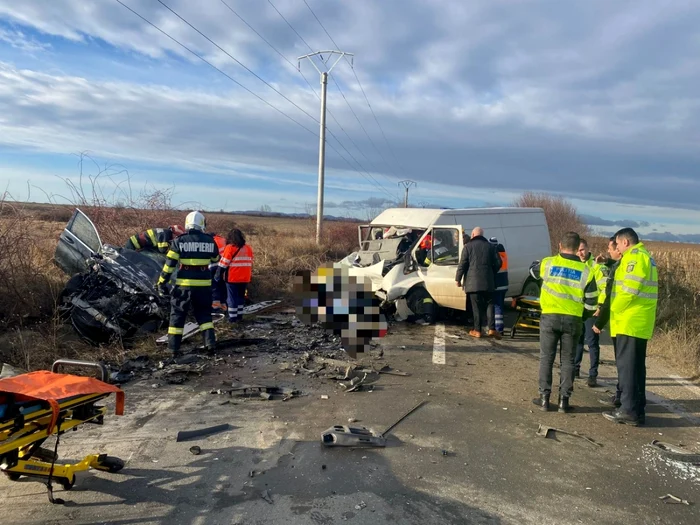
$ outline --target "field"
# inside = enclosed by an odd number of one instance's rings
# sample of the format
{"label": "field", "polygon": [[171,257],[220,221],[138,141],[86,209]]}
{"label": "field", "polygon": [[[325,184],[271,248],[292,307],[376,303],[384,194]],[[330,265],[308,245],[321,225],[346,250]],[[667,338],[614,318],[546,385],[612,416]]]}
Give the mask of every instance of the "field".
{"label": "field", "polygon": [[[0,358],[28,368],[44,366],[57,356],[95,355],[95,350],[82,344],[54,315],[55,302],[67,277],[51,262],[58,237],[72,213],[73,206],[14,203],[0,201]],[[290,296],[292,276],[299,270],[316,268],[324,262],[337,260],[357,248],[357,222],[325,222],[323,243],[318,247],[315,242],[315,220],[309,219],[246,216],[213,212],[207,214],[209,230],[224,233],[235,226],[242,230],[255,253],[254,277],[250,293],[254,301]],[[650,345],[650,352],[660,356],[687,375],[697,378],[700,371],[700,245],[651,242],[646,244],[658,262],[660,278],[660,296],[656,334]],[[103,241],[122,246],[128,236],[151,227],[183,223],[185,212],[169,210],[166,205],[158,206],[143,209],[84,205],[80,207],[93,219]],[[606,239],[590,238],[593,254],[603,252]],[[100,349],[98,354],[113,357],[127,355],[126,349]]]}

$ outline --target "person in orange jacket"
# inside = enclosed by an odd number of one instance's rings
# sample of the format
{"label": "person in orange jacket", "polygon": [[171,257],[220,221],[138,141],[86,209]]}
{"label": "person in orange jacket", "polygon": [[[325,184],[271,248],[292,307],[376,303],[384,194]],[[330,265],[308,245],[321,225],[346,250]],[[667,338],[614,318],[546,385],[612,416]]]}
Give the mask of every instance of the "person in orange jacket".
{"label": "person in orange jacket", "polygon": [[218,266],[215,281],[221,280],[223,272],[227,269],[225,281],[227,289],[228,309],[228,320],[232,323],[242,320],[245,302],[246,289],[252,278],[253,252],[240,229],[234,229],[229,232],[226,240],[227,244]]}
{"label": "person in orange jacket", "polygon": [[[218,313],[227,311],[226,300],[227,292],[225,279],[214,280],[219,266],[215,263],[211,263],[209,268],[211,272],[213,281],[212,286],[212,313]],[[222,257],[227,243],[224,237],[216,233],[212,235],[217,246],[221,257]]]}

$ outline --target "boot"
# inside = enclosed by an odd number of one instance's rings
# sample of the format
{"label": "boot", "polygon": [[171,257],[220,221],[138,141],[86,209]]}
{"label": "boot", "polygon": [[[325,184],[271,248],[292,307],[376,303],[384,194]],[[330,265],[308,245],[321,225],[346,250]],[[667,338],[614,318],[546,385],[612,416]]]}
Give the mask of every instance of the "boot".
{"label": "boot", "polygon": [[501,334],[498,331],[494,330],[489,330],[488,333],[488,337],[492,337],[498,340],[502,339],[501,338]]}
{"label": "boot", "polygon": [[540,397],[532,400],[533,404],[539,406],[542,411],[548,411],[550,407],[550,394],[540,394]]}
{"label": "boot", "polygon": [[558,410],[558,412],[562,413],[566,413],[570,411],[572,409],[571,408],[569,404],[569,398],[567,397],[559,397]]}
{"label": "boot", "polygon": [[482,337],[482,333],[479,331],[475,330],[471,330],[469,333],[470,336],[476,338],[480,338]]}

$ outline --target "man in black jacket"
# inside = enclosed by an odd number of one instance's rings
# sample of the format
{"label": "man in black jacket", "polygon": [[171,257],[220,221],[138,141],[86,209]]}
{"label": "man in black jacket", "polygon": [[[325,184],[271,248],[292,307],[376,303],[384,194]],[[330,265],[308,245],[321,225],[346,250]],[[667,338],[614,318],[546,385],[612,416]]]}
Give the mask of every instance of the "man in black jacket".
{"label": "man in black jacket", "polygon": [[500,334],[495,330],[494,307],[495,275],[499,270],[502,264],[501,258],[493,245],[484,236],[482,227],[475,227],[472,232],[471,239],[464,247],[456,275],[456,283],[458,287],[463,287],[464,291],[471,297],[474,320],[474,329],[468,333],[472,336],[478,338],[482,337],[482,327],[485,323],[488,328],[488,336],[500,339]]}

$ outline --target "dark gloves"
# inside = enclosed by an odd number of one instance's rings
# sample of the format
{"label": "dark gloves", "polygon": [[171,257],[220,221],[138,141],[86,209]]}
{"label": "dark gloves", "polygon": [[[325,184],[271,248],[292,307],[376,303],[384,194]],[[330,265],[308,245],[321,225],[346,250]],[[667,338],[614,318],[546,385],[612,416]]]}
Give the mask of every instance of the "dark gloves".
{"label": "dark gloves", "polygon": [[168,296],[170,293],[170,291],[166,283],[160,283],[157,285],[157,289],[160,294],[164,296]]}

